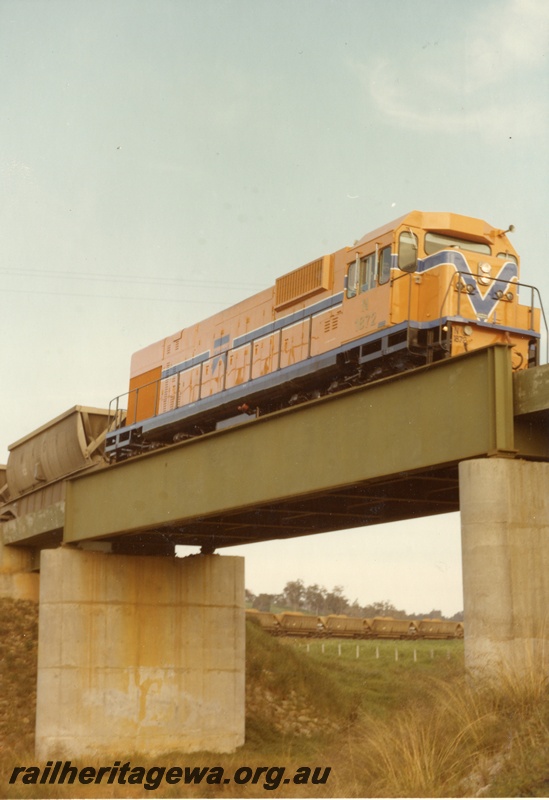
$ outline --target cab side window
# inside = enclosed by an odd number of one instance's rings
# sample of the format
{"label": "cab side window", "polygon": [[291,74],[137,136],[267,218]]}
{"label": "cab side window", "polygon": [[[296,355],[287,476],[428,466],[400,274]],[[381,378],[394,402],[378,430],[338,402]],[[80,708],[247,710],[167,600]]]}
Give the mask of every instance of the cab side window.
{"label": "cab side window", "polygon": [[367,291],[375,287],[376,279],[376,258],[374,253],[360,259],[360,292]]}
{"label": "cab side window", "polygon": [[348,265],[347,278],[346,294],[347,298],[355,297],[357,293],[358,273],[358,263],[359,262],[355,261]]}
{"label": "cab side window", "polygon": [[388,282],[390,278],[391,268],[391,247],[387,246],[379,252],[378,279],[380,284],[384,284]]}
{"label": "cab side window", "polygon": [[390,279],[392,259],[391,252],[391,247],[388,246],[360,258],[357,256],[356,260],[348,265],[346,289],[346,295],[348,299],[354,297],[359,293],[368,291],[379,285],[387,283]]}

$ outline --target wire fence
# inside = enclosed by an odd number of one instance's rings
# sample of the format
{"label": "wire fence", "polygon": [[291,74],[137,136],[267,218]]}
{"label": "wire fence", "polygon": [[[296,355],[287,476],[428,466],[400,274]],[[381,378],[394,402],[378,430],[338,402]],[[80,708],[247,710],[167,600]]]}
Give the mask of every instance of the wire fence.
{"label": "wire fence", "polygon": [[318,658],[354,660],[365,661],[419,663],[459,660],[463,660],[464,650],[463,640],[409,641],[370,641],[336,640],[324,641],[320,640],[300,641],[294,640],[292,644],[307,653]]}

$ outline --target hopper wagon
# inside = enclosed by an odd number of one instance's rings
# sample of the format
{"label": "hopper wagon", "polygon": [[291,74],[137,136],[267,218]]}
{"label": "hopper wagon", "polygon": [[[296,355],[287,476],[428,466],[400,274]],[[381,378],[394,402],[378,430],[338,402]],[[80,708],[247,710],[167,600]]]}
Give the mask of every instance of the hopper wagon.
{"label": "hopper wagon", "polygon": [[321,621],[319,615],[305,614],[298,612],[284,612],[276,615],[280,628],[280,634],[287,636],[301,636],[312,637],[324,635]]}
{"label": "hopper wagon", "polygon": [[461,639],[464,635],[464,623],[438,619],[423,619],[418,624],[418,637],[425,639]]}

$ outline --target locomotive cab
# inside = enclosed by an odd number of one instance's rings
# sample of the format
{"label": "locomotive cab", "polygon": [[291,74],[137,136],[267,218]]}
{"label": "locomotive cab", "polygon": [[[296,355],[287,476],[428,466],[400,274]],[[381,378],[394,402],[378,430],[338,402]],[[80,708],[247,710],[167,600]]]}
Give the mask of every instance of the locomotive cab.
{"label": "locomotive cab", "polygon": [[[441,356],[452,356],[496,343],[505,343],[513,348],[513,368],[520,369],[536,362],[541,303],[534,287],[526,287],[528,305],[519,304],[519,259],[506,234],[513,226],[505,231],[493,228],[483,221],[452,214],[423,214],[421,223],[412,233],[417,239],[417,258],[411,279],[394,286],[393,308],[398,311],[401,320],[408,319],[411,349],[424,347],[430,355],[428,361]],[[412,232],[411,227],[399,234],[398,269],[406,271],[413,260],[406,260],[407,240]]]}

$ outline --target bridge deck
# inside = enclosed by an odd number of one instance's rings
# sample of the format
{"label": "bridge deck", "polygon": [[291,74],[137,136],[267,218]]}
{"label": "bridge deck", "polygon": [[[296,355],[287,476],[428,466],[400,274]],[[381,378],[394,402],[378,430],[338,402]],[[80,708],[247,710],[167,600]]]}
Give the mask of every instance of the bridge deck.
{"label": "bridge deck", "polygon": [[[549,373],[542,368],[513,377],[508,347],[496,346],[354,389],[173,446],[72,479],[67,484],[63,539],[67,544],[100,539],[115,542],[115,550],[138,549],[142,552],[169,550],[175,544],[193,544],[209,548],[330,531],[459,510],[458,463],[466,459],[495,456],[549,459]],[[43,519],[35,527],[30,520],[4,523],[4,542],[27,543],[45,533]],[[64,510],[59,507],[55,521],[58,530]]]}

